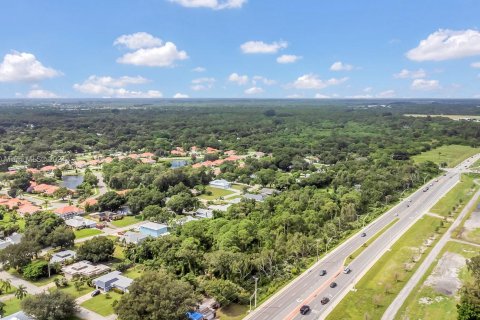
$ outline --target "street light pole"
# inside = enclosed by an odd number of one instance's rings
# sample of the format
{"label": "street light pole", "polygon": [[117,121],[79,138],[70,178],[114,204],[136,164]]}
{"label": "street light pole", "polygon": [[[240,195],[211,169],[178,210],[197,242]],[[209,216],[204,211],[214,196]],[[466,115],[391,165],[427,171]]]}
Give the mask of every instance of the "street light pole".
{"label": "street light pole", "polygon": [[255,310],[257,306],[257,294],[258,284],[258,280],[259,278],[255,276],[254,275],[255,285],[255,301],[254,306]]}

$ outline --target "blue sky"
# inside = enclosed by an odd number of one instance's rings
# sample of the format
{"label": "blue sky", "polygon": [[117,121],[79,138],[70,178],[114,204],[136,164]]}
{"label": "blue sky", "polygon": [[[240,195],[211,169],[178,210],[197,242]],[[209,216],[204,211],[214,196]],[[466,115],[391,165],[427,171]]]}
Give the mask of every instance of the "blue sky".
{"label": "blue sky", "polygon": [[16,0],[3,3],[0,24],[0,98],[35,97],[119,97],[262,98],[300,97],[304,98],[397,97],[480,98],[480,30],[479,22],[480,2],[473,0],[392,0],[388,1],[330,0],[97,0],[67,1],[55,0],[33,1]]}

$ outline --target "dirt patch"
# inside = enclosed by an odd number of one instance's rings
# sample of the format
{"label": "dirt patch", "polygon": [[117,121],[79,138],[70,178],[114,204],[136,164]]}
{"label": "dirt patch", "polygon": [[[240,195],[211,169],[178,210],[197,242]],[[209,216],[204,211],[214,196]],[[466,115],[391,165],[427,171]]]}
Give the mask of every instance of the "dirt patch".
{"label": "dirt patch", "polygon": [[465,222],[464,227],[466,230],[470,231],[480,228],[480,211],[477,209],[472,213],[470,218]]}
{"label": "dirt patch", "polygon": [[462,285],[462,283],[458,277],[460,271],[466,264],[466,259],[461,255],[454,253],[446,252],[441,258],[435,267],[433,271],[429,276],[424,284],[433,288],[439,293],[449,296],[454,296]]}

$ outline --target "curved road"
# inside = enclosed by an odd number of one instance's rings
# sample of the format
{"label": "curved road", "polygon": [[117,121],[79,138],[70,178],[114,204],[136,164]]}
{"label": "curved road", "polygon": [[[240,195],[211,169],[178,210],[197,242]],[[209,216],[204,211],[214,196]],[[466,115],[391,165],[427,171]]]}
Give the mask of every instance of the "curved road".
{"label": "curved road", "polygon": [[[402,202],[378,218],[327,255],[308,270],[277,293],[251,313],[244,319],[258,320],[324,319],[339,301],[353,288],[355,283],[364,275],[390,246],[459,181],[461,172],[466,171],[466,167],[480,158],[480,154],[465,161],[456,167],[448,171],[436,180],[431,181],[414,193],[406,200]],[[357,257],[350,264],[351,271],[348,275],[342,272],[345,259],[355,252],[365,242],[397,218],[397,222],[375,240]],[[312,308],[308,314],[303,316],[299,314],[299,308],[306,303]],[[324,297],[328,297],[331,301],[323,306],[320,301]],[[337,287],[332,289],[328,285],[333,281],[337,282]],[[322,269],[327,270],[327,275],[323,276],[318,275]],[[423,192],[424,187],[431,185],[428,191]],[[361,232],[366,232],[366,237],[360,237]]]}

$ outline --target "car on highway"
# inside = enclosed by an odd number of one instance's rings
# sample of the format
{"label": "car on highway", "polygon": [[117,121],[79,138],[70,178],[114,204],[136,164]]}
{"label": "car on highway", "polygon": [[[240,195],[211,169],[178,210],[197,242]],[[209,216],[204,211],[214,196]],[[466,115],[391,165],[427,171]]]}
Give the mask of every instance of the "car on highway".
{"label": "car on highway", "polygon": [[300,314],[305,315],[311,310],[309,306],[307,305],[303,305],[300,309]]}
{"label": "car on highway", "polygon": [[321,269],[320,276],[325,276],[327,273],[327,271],[323,269],[322,271]]}
{"label": "car on highway", "polygon": [[330,300],[328,297],[323,297],[321,301],[322,306],[323,305],[327,304]]}
{"label": "car on highway", "polygon": [[344,269],[343,273],[346,274],[350,273],[351,269],[350,270],[349,266],[346,266]]}
{"label": "car on highway", "polygon": [[100,294],[100,290],[96,289],[98,290],[94,290],[91,294],[91,297],[94,297]]}
{"label": "car on highway", "polygon": [[429,187],[427,187],[423,189],[423,192],[427,192],[429,189]]}
{"label": "car on highway", "polygon": [[366,233],[364,231],[362,234],[361,232],[361,237],[366,237]]}
{"label": "car on highway", "polygon": [[329,288],[334,288],[338,285],[337,284],[336,282],[332,282],[332,284],[331,282],[329,286],[331,287]]}

